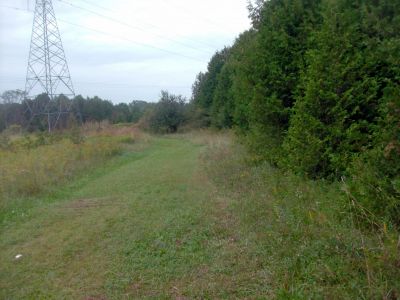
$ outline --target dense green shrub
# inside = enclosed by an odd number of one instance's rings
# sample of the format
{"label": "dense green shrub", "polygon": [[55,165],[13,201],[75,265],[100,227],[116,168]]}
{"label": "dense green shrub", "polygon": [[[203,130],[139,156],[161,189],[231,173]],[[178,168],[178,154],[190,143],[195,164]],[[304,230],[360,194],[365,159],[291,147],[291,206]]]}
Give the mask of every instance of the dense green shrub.
{"label": "dense green shrub", "polygon": [[145,126],[152,131],[158,133],[173,133],[177,132],[178,128],[184,124],[186,115],[185,112],[185,100],[182,96],[178,96],[171,94],[166,91],[162,91],[160,101],[157,103],[152,111],[150,111],[146,118],[145,122]]}
{"label": "dense green shrub", "polygon": [[232,70],[229,64],[225,64],[222,69],[217,78],[217,85],[214,92],[213,96],[213,100],[211,108],[211,122],[214,127],[219,128],[228,128],[232,127],[233,123],[233,109],[234,111],[232,92],[231,93],[232,81]]}
{"label": "dense green shrub", "polygon": [[256,31],[252,29],[241,34],[236,41],[232,48],[232,52],[229,61],[232,71],[232,77],[231,96],[233,99],[233,123],[239,132],[244,132],[249,130],[250,126],[250,120],[251,116],[250,109],[251,100],[253,95],[253,88],[255,84],[255,75],[254,70],[256,66],[257,62],[255,54],[256,48],[256,39],[257,35]]}
{"label": "dense green shrub", "polygon": [[249,5],[253,28],[239,36],[233,46],[217,53],[211,60],[207,72],[199,75],[194,86],[192,104],[204,110],[210,119],[210,124],[217,128],[235,127],[251,151],[253,160],[264,161],[312,178],[327,178],[331,180],[344,180],[350,187],[349,193],[362,215],[366,210],[372,214],[400,224],[399,202],[399,185],[400,161],[398,157],[400,138],[398,130],[400,86],[400,5],[399,1],[351,0],[259,0]]}
{"label": "dense green shrub", "polygon": [[[284,146],[286,151],[284,158],[288,167],[315,177],[327,177],[331,176],[338,178],[346,173],[347,168],[357,154],[370,149],[373,143],[373,135],[380,113],[378,108],[382,101],[382,95],[387,83],[394,79],[390,67],[389,56],[383,56],[381,52],[384,46],[377,42],[369,21],[375,5],[359,4],[355,3],[349,7],[346,1],[337,1],[325,8],[324,22],[323,29],[314,33],[315,47],[307,52],[306,60],[308,66],[302,76],[302,81],[299,87],[301,93],[297,98],[291,123]],[[384,23],[387,21],[383,19],[378,22]]]}
{"label": "dense green shrub", "polygon": [[213,104],[215,90],[218,84],[218,77],[229,55],[230,49],[226,48],[221,51],[216,52],[209,62],[207,71],[205,74],[201,73],[197,76],[196,81],[193,86],[193,91],[192,102],[196,104],[199,107],[205,110],[209,115]]}
{"label": "dense green shrub", "polygon": [[400,225],[400,85],[390,85],[385,90],[382,104],[380,110],[382,116],[374,134],[375,140],[375,144],[373,148],[360,154],[352,165],[351,172],[352,177],[350,187],[350,193],[359,206],[380,217],[383,217]]}
{"label": "dense green shrub", "polygon": [[[250,103],[250,128],[252,141],[257,147],[252,150],[258,152],[275,165],[279,159],[279,155],[284,134],[288,127],[291,109],[295,102],[295,97],[304,61],[304,55],[309,44],[308,37],[313,30],[320,23],[319,10],[320,1],[284,1],[273,0],[265,2],[261,9],[257,30],[255,57],[256,65],[253,72],[254,81],[253,96]],[[270,151],[265,151],[267,147]]]}

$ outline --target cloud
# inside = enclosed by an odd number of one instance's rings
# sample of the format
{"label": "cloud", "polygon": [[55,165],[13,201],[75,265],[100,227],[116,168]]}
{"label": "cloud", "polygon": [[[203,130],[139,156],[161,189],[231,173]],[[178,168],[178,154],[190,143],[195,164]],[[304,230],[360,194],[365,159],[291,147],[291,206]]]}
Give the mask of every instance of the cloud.
{"label": "cloud", "polygon": [[[236,36],[250,26],[247,17],[246,0],[156,0],[150,1],[102,0],[53,0],[61,34],[72,77],[77,94],[92,96],[97,95],[117,102],[121,101],[125,102],[137,99],[156,101],[161,89],[190,96],[191,86],[197,73],[206,69],[208,61],[216,51],[233,42]],[[28,56],[33,14],[0,7],[0,90],[19,88],[23,88]],[[27,5],[26,0],[3,0],[0,4],[24,9]],[[30,1],[32,10],[35,1]]]}

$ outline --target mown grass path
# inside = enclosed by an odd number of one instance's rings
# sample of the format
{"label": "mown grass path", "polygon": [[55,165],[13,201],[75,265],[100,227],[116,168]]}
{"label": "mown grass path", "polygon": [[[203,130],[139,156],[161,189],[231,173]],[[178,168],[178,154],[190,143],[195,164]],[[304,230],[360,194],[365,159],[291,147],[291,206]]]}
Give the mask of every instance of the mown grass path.
{"label": "mown grass path", "polygon": [[[230,217],[224,200],[218,198],[213,187],[201,171],[199,156],[203,147],[182,139],[156,139],[150,147],[139,153],[129,153],[116,159],[113,164],[74,183],[63,192],[61,197],[38,205],[31,210],[28,218],[21,217],[4,224],[1,231],[0,252],[0,298],[5,299],[134,299],[138,298],[161,299],[210,298],[246,295],[235,278],[237,272],[244,268],[250,268],[242,258],[238,266],[240,251],[235,245],[234,220]],[[18,254],[23,254],[20,260],[13,259]],[[245,281],[252,278],[240,278]]]}

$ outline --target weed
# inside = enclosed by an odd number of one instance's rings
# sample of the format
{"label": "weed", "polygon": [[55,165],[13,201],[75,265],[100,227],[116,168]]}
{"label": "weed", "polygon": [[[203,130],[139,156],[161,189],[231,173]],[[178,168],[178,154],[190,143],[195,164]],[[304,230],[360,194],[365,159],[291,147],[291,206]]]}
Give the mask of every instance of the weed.
{"label": "weed", "polygon": [[26,135],[19,138],[10,143],[0,151],[0,194],[2,199],[11,198],[20,195],[34,195],[53,188],[53,187],[65,182],[70,179],[76,174],[92,166],[100,164],[108,158],[121,152],[124,143],[132,144],[135,140],[133,136],[119,135],[119,131],[106,137],[101,135],[93,135],[84,141],[83,136],[80,131],[78,133],[74,131],[67,135],[59,134],[48,134]]}
{"label": "weed", "polygon": [[[220,189],[220,193],[230,200],[230,209],[240,222],[239,239],[246,240],[248,259],[256,259],[262,270],[268,270],[269,278],[268,284],[275,298],[290,299],[316,298],[335,299],[395,299],[400,291],[399,249],[397,248],[398,234],[394,229],[389,229],[384,220],[368,219],[373,220],[375,230],[371,231],[359,226],[351,214],[351,204],[343,190],[344,186],[339,183],[329,183],[325,181],[311,181],[277,169],[267,164],[255,165],[249,164],[248,153],[239,145],[213,142],[209,144],[208,149],[203,155],[202,160],[208,174]],[[259,288],[265,283],[261,282]]]}

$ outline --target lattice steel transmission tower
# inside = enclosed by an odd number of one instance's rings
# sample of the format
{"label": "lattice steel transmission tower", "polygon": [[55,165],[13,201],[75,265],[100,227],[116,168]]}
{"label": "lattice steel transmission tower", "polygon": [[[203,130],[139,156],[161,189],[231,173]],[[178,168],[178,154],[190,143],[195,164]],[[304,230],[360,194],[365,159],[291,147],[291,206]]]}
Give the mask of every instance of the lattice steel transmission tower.
{"label": "lattice steel transmission tower", "polygon": [[65,97],[74,97],[75,94],[58,27],[55,14],[51,0],[36,0],[30,49],[26,80],[25,91],[27,98],[28,109],[32,119],[38,116],[43,116],[47,117],[49,131],[56,127],[62,115],[70,113],[70,101]]}

